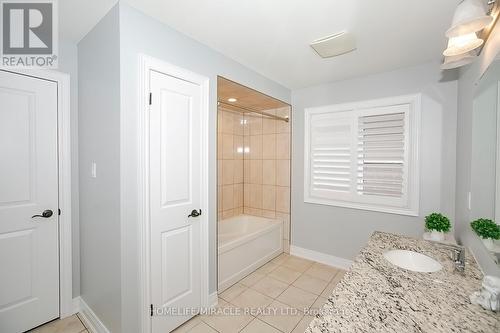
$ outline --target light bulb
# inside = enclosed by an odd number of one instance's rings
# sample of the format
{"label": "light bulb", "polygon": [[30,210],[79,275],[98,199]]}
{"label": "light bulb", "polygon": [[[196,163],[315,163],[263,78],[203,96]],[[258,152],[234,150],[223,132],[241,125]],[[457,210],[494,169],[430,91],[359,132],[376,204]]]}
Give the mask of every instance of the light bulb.
{"label": "light bulb", "polygon": [[450,38],[448,44],[448,48],[442,54],[447,57],[456,56],[469,52],[479,47],[483,44],[483,40],[478,38],[477,37],[476,33],[471,33],[459,36]]}

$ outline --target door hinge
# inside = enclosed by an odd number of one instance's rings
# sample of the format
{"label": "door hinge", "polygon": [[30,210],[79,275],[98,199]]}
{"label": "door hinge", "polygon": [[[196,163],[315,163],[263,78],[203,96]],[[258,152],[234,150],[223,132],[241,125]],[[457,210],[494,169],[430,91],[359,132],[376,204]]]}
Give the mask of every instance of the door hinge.
{"label": "door hinge", "polygon": [[153,304],[150,304],[150,315],[152,318],[153,314],[153,310],[154,312],[153,308]]}
{"label": "door hinge", "polygon": [[58,209],[58,214],[60,217],[61,213],[61,209]]}
{"label": "door hinge", "polygon": [[149,105],[152,105],[152,94],[150,91],[149,96]]}

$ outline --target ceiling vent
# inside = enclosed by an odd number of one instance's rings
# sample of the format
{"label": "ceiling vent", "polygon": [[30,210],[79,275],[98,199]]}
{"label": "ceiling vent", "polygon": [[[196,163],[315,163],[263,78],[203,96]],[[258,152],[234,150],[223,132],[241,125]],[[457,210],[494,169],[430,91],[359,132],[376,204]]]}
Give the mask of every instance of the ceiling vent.
{"label": "ceiling vent", "polygon": [[342,32],[336,34],[319,39],[313,41],[310,45],[321,57],[326,58],[332,57],[347,53],[352,51],[356,49],[356,42],[355,38],[353,34],[348,32]]}

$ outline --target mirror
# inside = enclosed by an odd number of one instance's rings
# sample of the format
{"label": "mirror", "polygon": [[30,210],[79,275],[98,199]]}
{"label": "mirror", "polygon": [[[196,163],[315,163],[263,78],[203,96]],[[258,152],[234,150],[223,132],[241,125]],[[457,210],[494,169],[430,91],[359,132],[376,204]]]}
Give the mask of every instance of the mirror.
{"label": "mirror", "polygon": [[[500,60],[496,60],[489,67],[476,88],[474,99],[472,122],[472,152],[471,175],[471,221],[482,219],[490,220],[500,224]],[[500,241],[481,237],[483,243],[493,256],[494,260],[499,264],[500,252]],[[488,226],[489,221],[482,220],[475,224],[476,229],[485,230]]]}

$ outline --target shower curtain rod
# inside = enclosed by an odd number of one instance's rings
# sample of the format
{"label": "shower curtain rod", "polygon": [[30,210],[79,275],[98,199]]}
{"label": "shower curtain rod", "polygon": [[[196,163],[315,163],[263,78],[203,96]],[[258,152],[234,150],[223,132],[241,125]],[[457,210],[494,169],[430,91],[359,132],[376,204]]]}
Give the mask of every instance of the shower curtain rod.
{"label": "shower curtain rod", "polygon": [[232,104],[226,103],[222,101],[218,101],[218,105],[222,105],[227,106],[229,107],[243,110],[247,112],[260,114],[277,120],[281,120],[286,122],[290,122],[288,117],[282,117],[267,113],[267,112],[255,110],[245,107]]}

